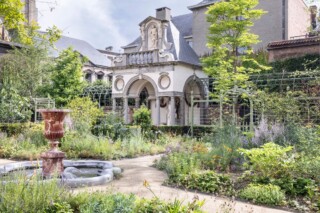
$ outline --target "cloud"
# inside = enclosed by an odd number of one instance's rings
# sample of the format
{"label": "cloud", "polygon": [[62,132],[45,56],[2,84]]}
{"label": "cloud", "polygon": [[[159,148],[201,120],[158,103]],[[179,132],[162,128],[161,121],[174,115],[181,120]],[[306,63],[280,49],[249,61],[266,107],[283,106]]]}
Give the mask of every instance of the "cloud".
{"label": "cloud", "polygon": [[112,16],[112,6],[111,1],[91,0],[57,0],[58,4],[52,12],[40,12],[48,10],[48,5],[43,5],[38,3],[39,12],[44,15],[39,15],[39,23],[43,30],[53,25],[57,26],[62,30],[64,35],[81,39],[86,40],[94,46],[98,48],[103,48],[110,45],[120,46],[128,42],[127,38],[123,36],[120,30],[120,26],[116,25]]}
{"label": "cloud", "polygon": [[[102,49],[108,46],[115,46],[114,51],[118,52],[121,46],[123,46],[129,43],[139,36],[139,29],[138,24],[149,16],[155,16],[155,9],[161,7],[166,6],[172,9],[172,15],[174,16],[192,12],[187,9],[187,6],[194,5],[202,0],[56,0],[57,4],[56,6],[44,2],[38,1],[39,17],[39,23],[43,30],[50,26],[55,25],[62,29],[64,35],[85,40],[97,48]],[[50,7],[54,6],[56,8],[50,13]]]}

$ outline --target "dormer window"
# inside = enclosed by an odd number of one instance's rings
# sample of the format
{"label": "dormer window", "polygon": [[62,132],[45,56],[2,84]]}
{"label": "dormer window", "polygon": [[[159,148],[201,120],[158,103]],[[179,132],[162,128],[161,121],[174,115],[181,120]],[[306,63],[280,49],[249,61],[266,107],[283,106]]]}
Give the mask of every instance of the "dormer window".
{"label": "dormer window", "polygon": [[191,36],[186,36],[184,37],[186,41],[190,47],[193,47],[193,37]]}
{"label": "dormer window", "polygon": [[93,75],[92,77],[93,71],[89,69],[87,70],[85,70],[84,73],[85,73],[84,78],[88,83],[92,83],[93,77]]}
{"label": "dormer window", "polygon": [[103,80],[104,75],[100,73],[98,73],[97,76],[97,80]]}
{"label": "dormer window", "polygon": [[92,74],[90,73],[86,73],[85,76],[85,80],[89,83],[93,82],[92,81]]}

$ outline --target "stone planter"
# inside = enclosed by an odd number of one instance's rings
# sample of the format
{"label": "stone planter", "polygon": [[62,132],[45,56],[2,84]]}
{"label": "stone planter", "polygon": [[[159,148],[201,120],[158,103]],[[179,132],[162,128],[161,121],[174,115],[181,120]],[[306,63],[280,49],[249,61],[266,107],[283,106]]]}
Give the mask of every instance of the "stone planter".
{"label": "stone planter", "polygon": [[70,110],[46,109],[37,110],[41,113],[45,124],[44,136],[49,140],[50,150],[41,154],[42,163],[43,165],[42,172],[44,177],[50,177],[54,175],[60,176],[63,172],[64,168],[63,163],[63,159],[66,157],[64,152],[59,151],[58,148],[59,140],[63,137],[64,133],[63,121],[65,117],[70,111]]}

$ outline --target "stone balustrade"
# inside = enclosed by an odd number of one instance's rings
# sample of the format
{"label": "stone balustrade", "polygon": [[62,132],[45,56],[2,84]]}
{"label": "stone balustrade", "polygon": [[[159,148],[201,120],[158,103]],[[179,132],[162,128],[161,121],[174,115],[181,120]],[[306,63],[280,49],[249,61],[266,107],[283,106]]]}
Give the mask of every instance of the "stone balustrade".
{"label": "stone balustrade", "polygon": [[114,65],[117,67],[118,66],[139,65],[148,64],[161,62],[160,61],[159,58],[159,51],[157,50],[153,50],[151,51],[145,51],[130,53],[126,53],[122,55],[117,57],[114,61]]}

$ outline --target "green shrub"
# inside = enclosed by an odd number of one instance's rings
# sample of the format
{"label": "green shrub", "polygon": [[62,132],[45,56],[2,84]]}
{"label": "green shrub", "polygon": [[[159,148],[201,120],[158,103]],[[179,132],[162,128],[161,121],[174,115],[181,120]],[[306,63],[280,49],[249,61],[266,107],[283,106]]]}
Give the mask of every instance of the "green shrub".
{"label": "green shrub", "polygon": [[291,146],[287,147],[283,147],[273,143],[267,143],[263,145],[262,144],[261,148],[256,148],[248,150],[244,149],[239,149],[240,153],[241,153],[249,160],[250,164],[245,165],[250,168],[257,175],[263,178],[279,178],[284,177],[291,176],[292,170],[294,167],[294,159],[289,152],[294,148]]}
{"label": "green shrub", "polygon": [[253,202],[259,204],[276,205],[280,205],[284,204],[285,198],[285,194],[281,190],[279,186],[276,186],[271,184],[267,185],[253,184],[249,184],[246,188],[241,191],[239,195],[242,198]]}
{"label": "green shrub", "polygon": [[138,201],[135,210],[136,213],[149,213],[160,212],[181,213],[200,213],[204,211],[200,210],[204,203],[203,201],[194,200],[192,203],[188,203],[186,206],[182,205],[182,202],[176,199],[172,202],[168,203],[163,202],[158,198],[156,197],[150,200],[146,199],[142,199]]}
{"label": "green shrub", "polygon": [[241,159],[241,156],[238,151],[239,148],[242,147],[241,137],[241,133],[237,127],[229,125],[224,126],[224,127],[216,129],[214,134],[209,135],[204,137],[203,141],[211,144],[212,148],[210,152],[204,157],[203,161],[206,167],[210,169],[216,169],[220,171],[227,171],[234,170],[230,167],[234,166],[235,167]]}
{"label": "green shrub", "polygon": [[65,152],[69,159],[70,158],[81,158],[102,159],[111,159],[113,158],[113,154],[112,146],[108,138],[102,137],[97,137],[89,133],[84,135],[81,133],[70,131],[71,132],[67,132],[62,140],[61,145],[61,150]]}
{"label": "green shrub", "polygon": [[118,140],[118,139],[122,140],[127,137],[130,137],[129,130],[125,125],[122,118],[118,115],[112,112],[111,112],[100,118],[97,123],[93,128],[92,131],[96,136],[100,136],[102,135],[106,136],[114,141]]}
{"label": "green shrub", "polygon": [[137,125],[141,126],[141,129],[143,133],[145,133],[149,131],[151,131],[152,124],[151,115],[151,111],[144,105],[143,104],[140,108],[135,110],[133,116],[134,124]]}
{"label": "green shrub", "polygon": [[310,180],[312,179],[299,178],[283,177],[285,178],[276,179],[272,179],[270,182],[271,184],[279,186],[287,195],[292,196],[304,196],[308,195],[308,188],[313,185],[314,185],[314,181]]}
{"label": "green shrub", "polygon": [[71,118],[72,118],[75,129],[76,129],[82,132],[88,132],[96,122],[99,117],[103,116],[103,111],[99,108],[97,103],[91,101],[90,97],[85,97],[81,98],[77,97],[69,102],[66,107],[67,108],[71,110]]}
{"label": "green shrub", "polygon": [[[98,193],[93,193],[86,196],[84,200],[83,199],[81,203],[78,203],[76,208],[78,208],[81,213],[103,212],[122,213],[129,213],[133,212],[135,205],[135,199],[136,199],[134,195],[114,194],[109,195],[97,192]],[[73,200],[73,206],[75,202]],[[83,198],[83,195],[79,195],[82,196]],[[73,198],[76,199],[78,198]]]}
{"label": "green shrub", "polygon": [[41,126],[43,129],[44,127],[38,124],[29,122],[27,123],[0,123],[0,132],[6,133],[8,136],[12,136],[22,134],[30,130],[30,129],[33,130],[37,129]]}
{"label": "green shrub", "polygon": [[20,135],[12,137],[7,137],[4,135],[0,135],[0,158],[12,158],[18,160],[28,160],[37,159],[40,157],[40,153],[47,149],[47,146],[36,146],[38,145],[32,143],[30,139],[31,138],[25,138],[25,136],[24,135]]}
{"label": "green shrub", "polygon": [[180,174],[177,179],[176,181],[178,185],[189,189],[198,190],[202,192],[219,194],[224,195],[232,195],[235,193],[234,189],[234,185],[232,181],[228,175],[218,174],[213,171],[206,171],[202,172],[192,172],[189,174]]}
{"label": "green shrub", "polygon": [[19,212],[30,213],[45,212],[51,206],[53,202],[60,203],[68,199],[71,194],[62,186],[55,180],[43,181],[41,177],[35,176],[28,180],[24,174],[18,174],[12,178],[16,181],[8,182],[5,184],[0,184],[0,212]]}
{"label": "green shrub", "polygon": [[45,212],[46,213],[72,213],[74,212],[69,203],[65,202],[60,202],[62,203],[56,202],[55,202],[47,208]]}
{"label": "green shrub", "polygon": [[179,175],[187,174],[199,169],[200,167],[200,162],[201,161],[197,160],[196,155],[192,155],[191,153],[172,153],[167,156],[163,156],[160,160],[156,165],[160,170],[165,170],[167,173],[169,177],[169,181],[175,183]]}

